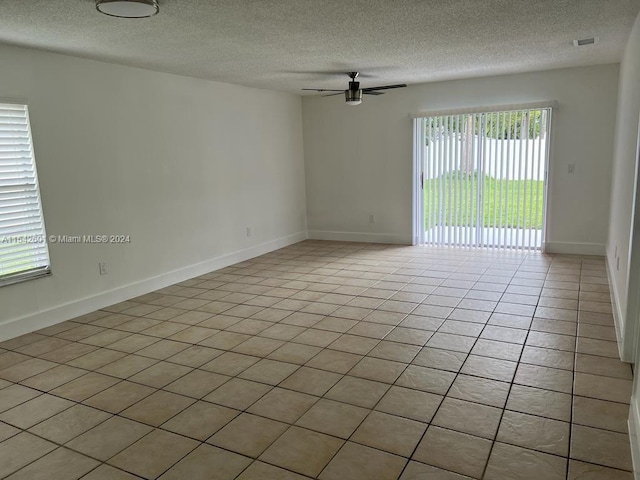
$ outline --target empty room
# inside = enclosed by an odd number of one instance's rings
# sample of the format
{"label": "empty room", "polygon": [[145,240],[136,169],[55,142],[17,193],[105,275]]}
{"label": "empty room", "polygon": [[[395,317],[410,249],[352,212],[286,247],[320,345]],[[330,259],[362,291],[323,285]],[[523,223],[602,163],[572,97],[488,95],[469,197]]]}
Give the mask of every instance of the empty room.
{"label": "empty room", "polygon": [[0,479],[23,480],[640,480],[640,387],[634,376],[640,346],[640,0],[263,0],[0,0]]}

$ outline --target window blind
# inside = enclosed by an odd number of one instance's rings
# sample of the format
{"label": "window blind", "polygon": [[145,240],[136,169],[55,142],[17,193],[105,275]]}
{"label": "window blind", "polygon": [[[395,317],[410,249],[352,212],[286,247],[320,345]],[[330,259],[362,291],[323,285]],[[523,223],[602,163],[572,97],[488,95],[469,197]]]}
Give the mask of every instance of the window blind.
{"label": "window blind", "polygon": [[5,104],[0,103],[0,286],[50,273],[50,263],[32,142],[27,105]]}

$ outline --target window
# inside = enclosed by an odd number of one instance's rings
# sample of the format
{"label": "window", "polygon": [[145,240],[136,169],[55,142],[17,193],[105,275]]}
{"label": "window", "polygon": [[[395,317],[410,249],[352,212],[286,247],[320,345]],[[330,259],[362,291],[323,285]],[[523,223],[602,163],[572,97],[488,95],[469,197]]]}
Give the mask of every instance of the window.
{"label": "window", "polygon": [[29,122],[28,109],[26,105],[0,103],[0,286],[48,274],[50,273],[50,264],[35,163]]}

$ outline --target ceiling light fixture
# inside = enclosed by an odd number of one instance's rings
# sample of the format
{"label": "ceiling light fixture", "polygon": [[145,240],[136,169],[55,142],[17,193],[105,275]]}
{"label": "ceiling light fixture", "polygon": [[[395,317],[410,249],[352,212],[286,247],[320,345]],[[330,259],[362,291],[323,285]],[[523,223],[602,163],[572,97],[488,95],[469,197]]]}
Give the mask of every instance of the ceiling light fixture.
{"label": "ceiling light fixture", "polygon": [[347,104],[353,106],[358,105],[362,103],[363,92],[360,89],[356,90],[349,89],[345,91],[345,99]]}
{"label": "ceiling light fixture", "polygon": [[123,18],[142,18],[154,16],[159,12],[159,8],[157,0],[96,0],[96,9],[100,12],[106,15]]}

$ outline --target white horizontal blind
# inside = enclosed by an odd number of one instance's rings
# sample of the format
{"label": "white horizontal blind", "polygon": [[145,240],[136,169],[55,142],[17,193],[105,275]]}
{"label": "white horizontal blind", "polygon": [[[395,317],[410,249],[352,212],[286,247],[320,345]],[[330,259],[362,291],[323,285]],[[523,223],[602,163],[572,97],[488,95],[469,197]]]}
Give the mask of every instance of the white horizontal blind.
{"label": "white horizontal blind", "polygon": [[49,257],[37,177],[27,106],[14,104],[0,104],[0,285],[49,273]]}
{"label": "white horizontal blind", "polygon": [[430,245],[527,249],[541,249],[543,245],[546,183],[546,166],[548,154],[551,108],[529,108],[516,110],[477,112],[431,116],[416,120],[416,140],[421,144],[414,149],[422,158],[423,171],[422,198],[424,225],[422,242]]}

